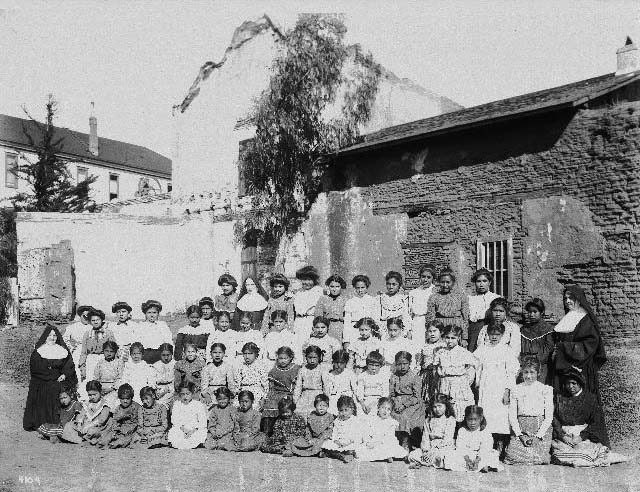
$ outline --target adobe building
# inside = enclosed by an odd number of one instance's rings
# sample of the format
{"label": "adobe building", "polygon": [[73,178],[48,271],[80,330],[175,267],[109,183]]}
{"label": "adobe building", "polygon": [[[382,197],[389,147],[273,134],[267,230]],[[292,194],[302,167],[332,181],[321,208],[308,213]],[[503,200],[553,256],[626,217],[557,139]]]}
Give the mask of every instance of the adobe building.
{"label": "adobe building", "polygon": [[374,281],[373,289],[382,288],[385,271],[402,268],[410,288],[416,284],[419,264],[432,261],[440,268],[449,265],[457,272],[459,287],[471,289],[470,276],[477,267],[485,266],[496,274],[496,290],[521,307],[532,297],[543,298],[553,319],[562,315],[562,285],[575,282],[586,288],[605,333],[625,335],[640,334],[640,50],[629,40],[618,52],[618,71],[607,75],[399,125],[366,135],[357,143],[334,154],[325,192],[314,206],[301,234],[282,252],[281,260],[285,266],[292,250],[320,268],[324,275],[337,271],[346,276],[367,272]]}

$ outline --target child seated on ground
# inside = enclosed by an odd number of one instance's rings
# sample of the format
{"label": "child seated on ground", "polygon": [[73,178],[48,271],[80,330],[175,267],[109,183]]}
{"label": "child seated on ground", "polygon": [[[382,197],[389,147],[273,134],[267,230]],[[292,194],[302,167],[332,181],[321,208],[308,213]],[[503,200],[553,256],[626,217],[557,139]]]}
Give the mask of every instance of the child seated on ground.
{"label": "child seated on ground", "polygon": [[235,420],[237,419],[237,409],[230,403],[233,398],[233,393],[225,386],[218,386],[213,393],[213,400],[217,403],[210,409],[208,420],[208,434],[205,443],[205,448],[211,450],[224,449],[224,447],[232,444],[232,434]]}
{"label": "child seated on ground", "polygon": [[74,421],[70,421],[65,425],[61,439],[68,442],[79,444],[85,444],[94,445],[98,444],[99,439],[109,423],[111,412],[102,395],[102,389],[101,385],[98,381],[92,380],[87,382],[85,388],[88,400],[84,407],[83,411],[79,413]]}
{"label": "child seated on ground", "polygon": [[139,423],[137,444],[141,447],[148,449],[167,445],[168,414],[167,407],[161,403],[156,397],[156,391],[153,387],[145,386],[140,391],[140,398],[143,404],[139,409]]}
{"label": "child seated on ground", "polygon": [[168,343],[164,343],[159,346],[160,354],[160,360],[151,365],[155,371],[155,375],[157,388],[155,396],[159,404],[163,405],[166,409],[170,408],[173,402],[175,394],[174,378],[175,376],[175,361],[173,358],[173,346]]}
{"label": "child seated on ground", "polygon": [[322,450],[322,446],[326,440],[331,438],[333,428],[334,416],[328,412],[329,406],[329,397],[325,394],[318,394],[314,400],[314,409],[307,418],[306,429],[304,439],[297,439],[292,442],[292,453],[298,456],[317,456]]}
{"label": "child seated on ground", "polygon": [[391,399],[387,397],[383,397],[378,400],[377,411],[377,415],[370,415],[366,419],[364,438],[364,442],[360,445],[356,447],[356,459],[363,461],[386,461],[391,462],[395,459],[402,459],[406,458],[408,454],[408,450],[399,445],[396,435],[398,427],[398,421],[392,417],[393,404]]}
{"label": "child seated on ground", "polygon": [[59,393],[59,399],[60,405],[58,423],[44,423],[37,429],[43,439],[49,439],[52,443],[56,444],[60,442],[60,436],[62,436],[64,428],[66,424],[74,421],[83,410],[83,406],[77,399],[77,394],[72,385],[63,383]]}
{"label": "child seated on ground", "polygon": [[490,432],[486,428],[487,421],[484,416],[483,409],[475,405],[466,406],[464,417],[464,425],[459,429],[455,444],[455,449],[445,453],[444,464],[443,468],[448,470],[477,472],[500,471],[504,469],[503,465],[499,462],[499,456],[497,451],[493,449],[493,438]]}
{"label": "child seated on ground", "polygon": [[103,432],[98,442],[98,447],[103,447],[107,446],[112,449],[130,447],[136,435],[138,429],[140,405],[133,401],[134,394],[133,389],[129,384],[125,383],[118,388],[117,395],[119,399],[119,403],[112,412],[112,416],[109,427]]}
{"label": "child seated on ground", "polygon": [[364,432],[363,425],[357,415],[357,411],[355,402],[352,397],[342,396],[338,400],[338,416],[335,420],[331,438],[325,441],[322,445],[323,454],[329,457],[341,460],[346,463],[350,462],[354,459],[357,447],[363,443]]}
{"label": "child seated on ground", "polygon": [[411,452],[409,456],[410,468],[417,468],[423,466],[432,466],[436,468],[442,468],[445,453],[454,448],[454,435],[456,427],[456,421],[450,399],[446,395],[438,394],[434,398],[430,410],[430,414],[424,424],[420,448]]}
{"label": "child seated on ground", "polygon": [[293,456],[292,443],[298,439],[304,439],[306,428],[305,418],[295,413],[296,405],[292,398],[286,397],[278,402],[279,415],[274,426],[272,435],[266,439],[261,447],[261,451],[265,453],[282,454],[283,457],[289,457]]}
{"label": "child seated on ground", "polygon": [[199,401],[193,399],[196,389],[196,385],[191,381],[183,381],[179,386],[177,390],[179,400],[175,401],[172,408],[171,419],[172,426],[168,433],[168,439],[172,447],[179,449],[193,449],[205,443],[207,435],[207,413],[205,405]]}
{"label": "child seated on ground", "polygon": [[254,451],[260,448],[264,441],[264,435],[260,431],[261,414],[253,408],[254,398],[253,392],[244,390],[239,392],[238,397],[238,410],[234,419],[234,424],[231,442],[220,447],[222,449],[227,451],[244,452]]}

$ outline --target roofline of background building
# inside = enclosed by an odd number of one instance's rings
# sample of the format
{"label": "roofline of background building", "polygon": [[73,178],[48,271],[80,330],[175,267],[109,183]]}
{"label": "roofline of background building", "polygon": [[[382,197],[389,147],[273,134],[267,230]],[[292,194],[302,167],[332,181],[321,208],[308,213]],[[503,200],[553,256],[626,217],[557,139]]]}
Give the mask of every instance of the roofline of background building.
{"label": "roofline of background building", "polygon": [[[131,166],[127,166],[120,163],[109,161],[102,159],[93,159],[63,152],[55,154],[63,159],[73,163],[82,163],[84,164],[130,172],[137,174],[141,174],[172,180],[172,175],[170,174]],[[22,144],[20,144],[0,138],[0,145],[12,147],[25,152],[35,153],[34,147]]]}

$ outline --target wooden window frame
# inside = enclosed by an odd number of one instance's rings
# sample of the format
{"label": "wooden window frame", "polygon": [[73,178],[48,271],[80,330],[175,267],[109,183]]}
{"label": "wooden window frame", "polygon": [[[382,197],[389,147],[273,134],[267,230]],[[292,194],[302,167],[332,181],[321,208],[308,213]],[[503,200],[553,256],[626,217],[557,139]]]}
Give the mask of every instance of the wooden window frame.
{"label": "wooden window frame", "polygon": [[[109,197],[109,201],[116,200],[120,199],[119,186],[119,175],[114,173],[109,173],[109,182],[108,187]],[[113,194],[111,190],[111,184],[112,180],[116,182],[116,187],[117,192],[115,193],[116,197],[112,197]],[[116,178],[115,180],[111,179],[115,177]]]}
{"label": "wooden window frame", "polygon": [[[18,176],[16,172],[19,166],[19,154],[12,152],[5,152],[5,187],[8,188],[17,189],[19,180]],[[13,165],[10,169],[9,162],[10,158],[13,158]]]}
{"label": "wooden window frame", "polygon": [[[476,265],[477,269],[486,268],[494,275],[494,280],[493,291],[498,294],[506,298],[512,297],[513,293],[513,239],[510,237],[490,237],[477,240],[476,245]],[[506,281],[501,283],[501,288],[497,289],[498,283],[498,274],[500,274],[500,278]],[[493,264],[489,265],[491,256],[489,252],[493,246]],[[500,251],[499,258],[495,253],[496,249]],[[506,248],[506,258],[505,255],[504,248]]]}

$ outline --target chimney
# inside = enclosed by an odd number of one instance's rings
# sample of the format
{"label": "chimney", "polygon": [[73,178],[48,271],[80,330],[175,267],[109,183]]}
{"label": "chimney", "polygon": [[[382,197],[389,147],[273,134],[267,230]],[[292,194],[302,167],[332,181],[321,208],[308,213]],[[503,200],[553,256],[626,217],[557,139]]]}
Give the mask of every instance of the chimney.
{"label": "chimney", "polygon": [[92,155],[98,156],[99,152],[98,140],[97,131],[97,119],[94,112],[94,102],[91,102],[91,114],[89,120],[90,127],[89,142],[89,150]]}
{"label": "chimney", "polygon": [[617,69],[614,75],[621,75],[631,73],[640,70],[640,50],[636,44],[632,41],[630,37],[626,38],[625,46],[617,50]]}

